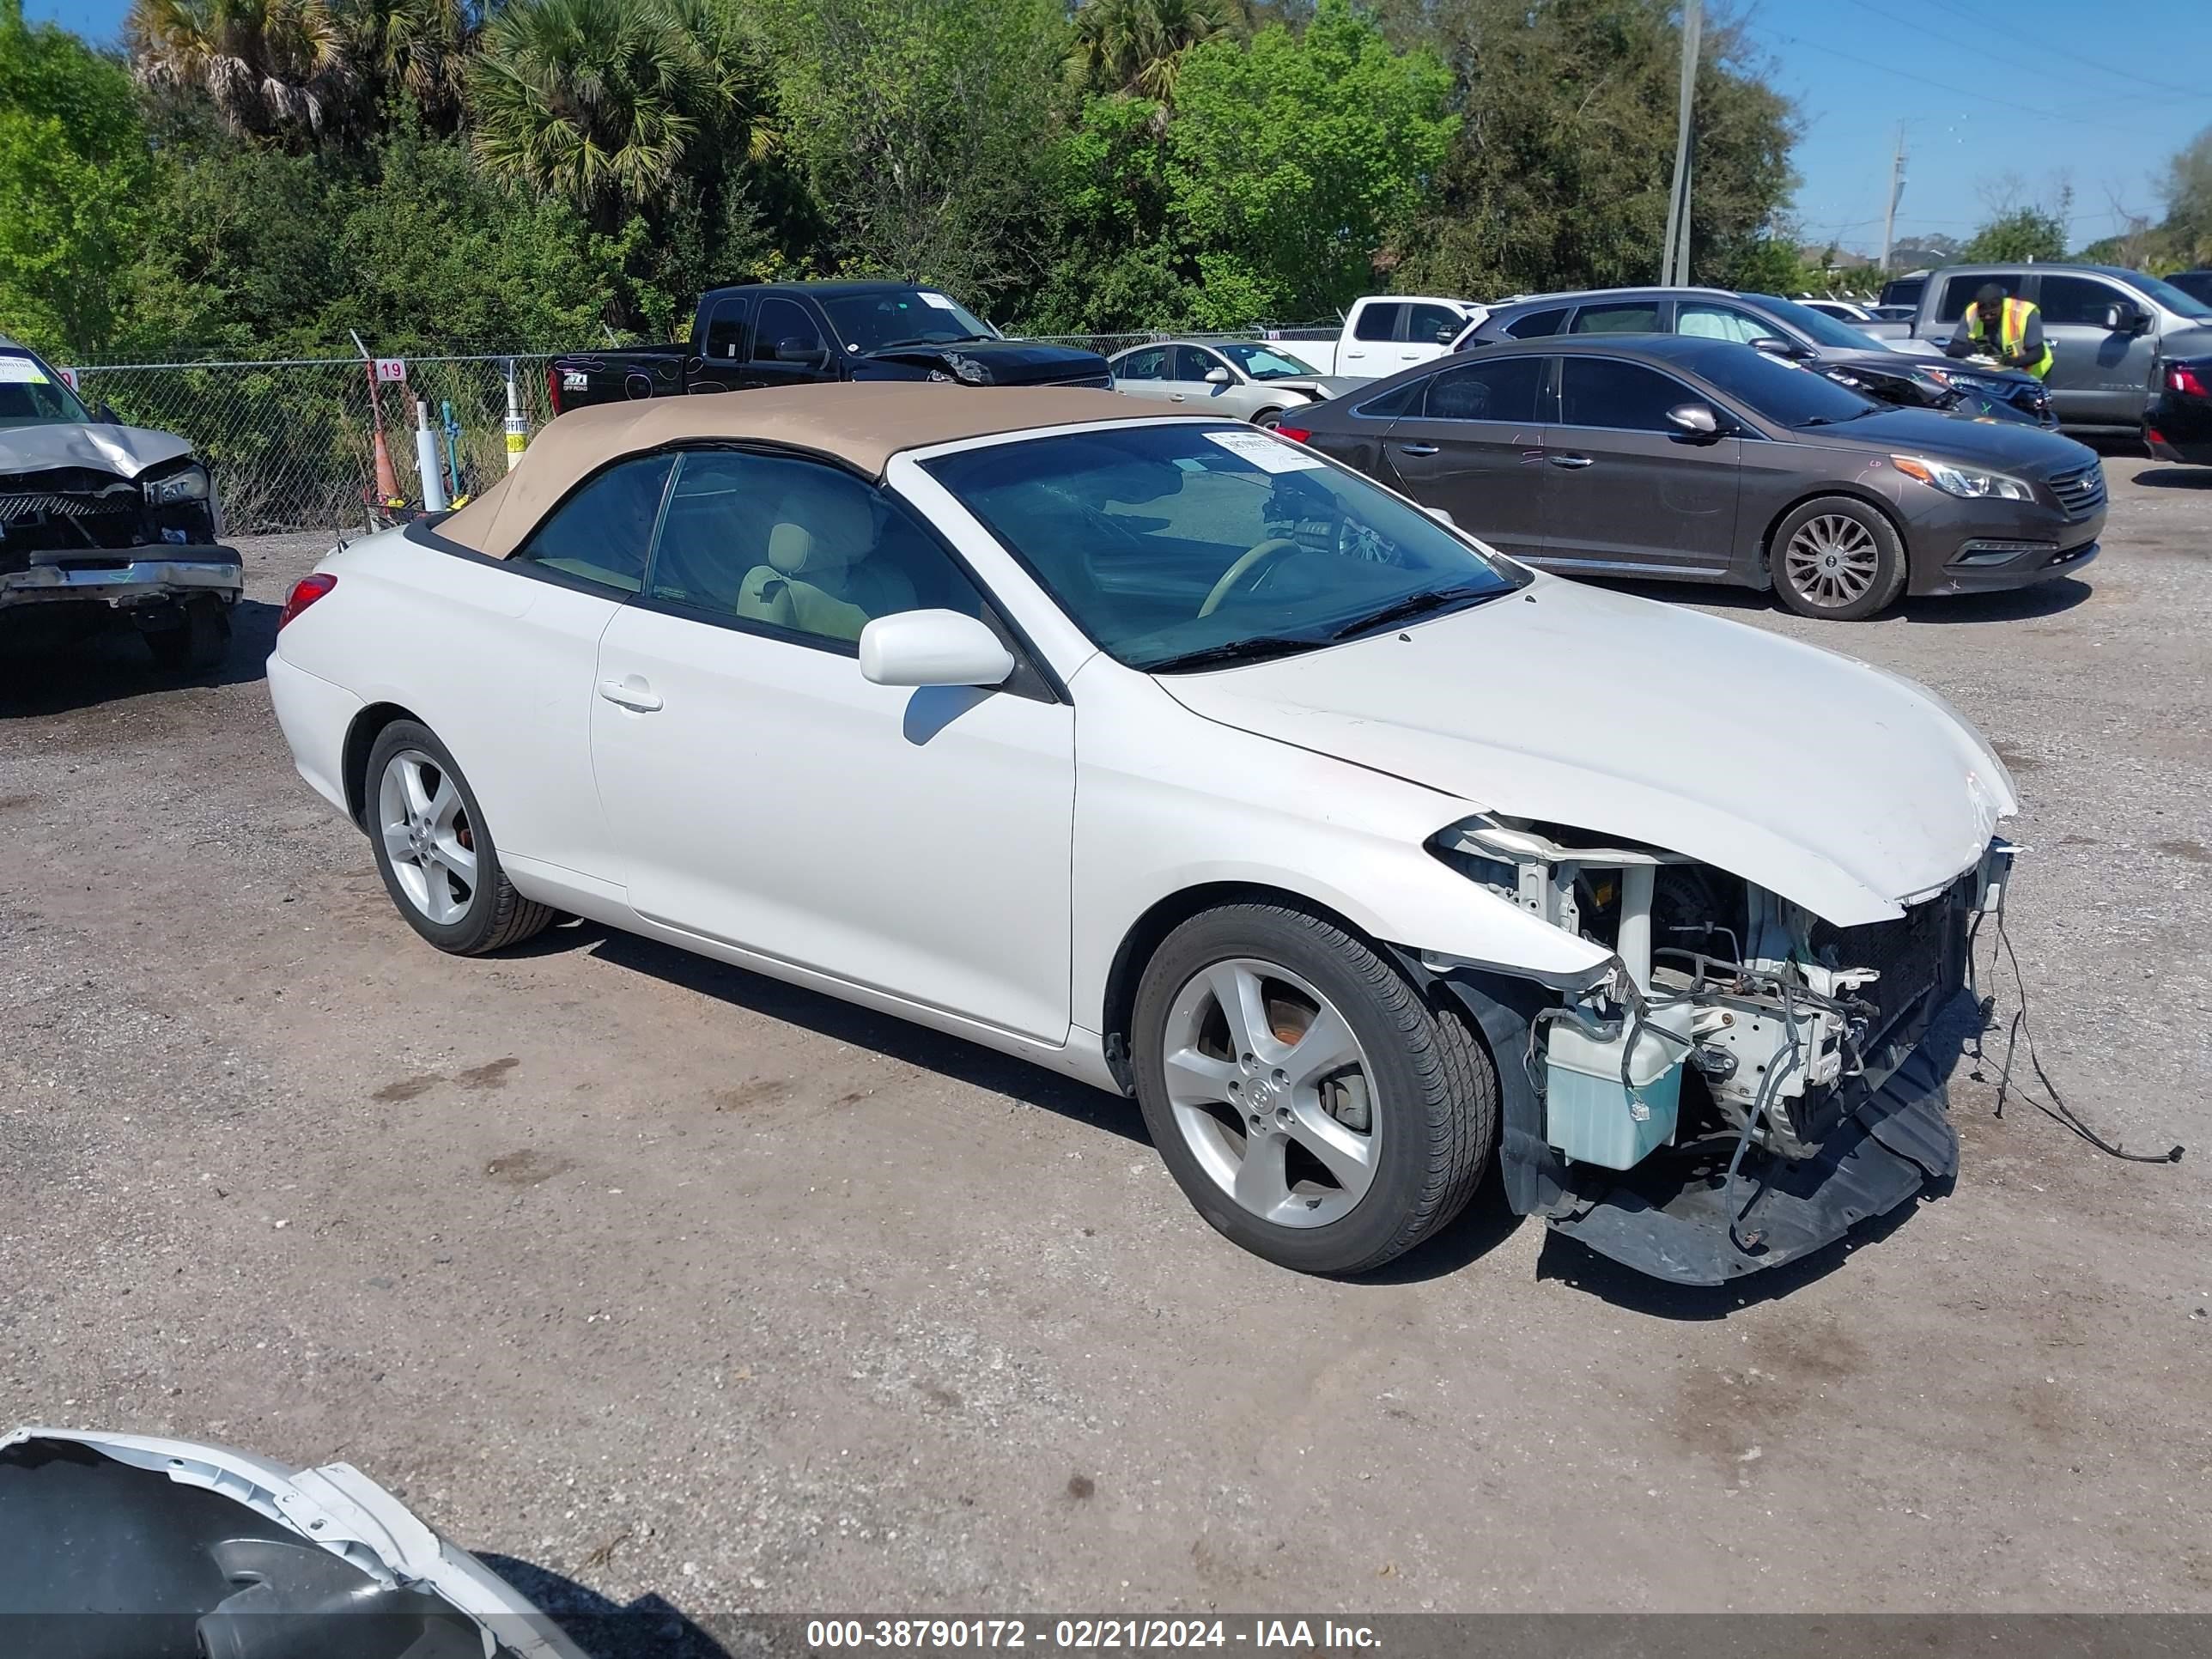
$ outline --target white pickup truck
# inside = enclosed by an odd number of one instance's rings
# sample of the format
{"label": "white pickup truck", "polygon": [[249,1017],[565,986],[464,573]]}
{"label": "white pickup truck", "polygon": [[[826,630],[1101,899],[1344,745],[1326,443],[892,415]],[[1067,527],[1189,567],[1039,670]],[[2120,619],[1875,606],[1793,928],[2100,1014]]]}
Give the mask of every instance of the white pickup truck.
{"label": "white pickup truck", "polygon": [[1446,297],[1389,295],[1361,297],[1352,304],[1337,340],[1285,340],[1285,346],[1322,375],[1351,379],[1376,379],[1447,354],[1456,338],[1486,316],[1488,308],[1466,301]]}

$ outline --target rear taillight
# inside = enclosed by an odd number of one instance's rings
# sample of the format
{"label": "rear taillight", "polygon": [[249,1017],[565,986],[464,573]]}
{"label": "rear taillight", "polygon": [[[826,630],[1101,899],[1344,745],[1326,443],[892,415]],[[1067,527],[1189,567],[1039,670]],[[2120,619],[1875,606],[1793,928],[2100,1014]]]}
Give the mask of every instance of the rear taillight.
{"label": "rear taillight", "polygon": [[1282,437],[1301,443],[1310,442],[1312,435],[1310,429],[1279,422],[1273,429]]}
{"label": "rear taillight", "polygon": [[277,628],[280,631],[318,600],[332,591],[337,583],[334,574],[319,572],[304,577],[294,586],[278,618]]}
{"label": "rear taillight", "polygon": [[2196,364],[2177,363],[2167,366],[2167,385],[2169,390],[2178,394],[2202,398],[2212,398],[2212,389],[2209,389],[2204,374]]}
{"label": "rear taillight", "polygon": [[549,365],[545,371],[545,384],[549,406],[552,414],[557,416],[563,411],[561,396],[562,374],[556,367]]}

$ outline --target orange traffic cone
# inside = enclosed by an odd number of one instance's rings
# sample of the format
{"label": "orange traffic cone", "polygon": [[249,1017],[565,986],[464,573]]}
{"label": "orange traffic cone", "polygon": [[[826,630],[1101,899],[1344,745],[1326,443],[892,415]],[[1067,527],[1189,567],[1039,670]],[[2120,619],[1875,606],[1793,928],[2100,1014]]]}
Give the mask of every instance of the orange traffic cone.
{"label": "orange traffic cone", "polygon": [[380,501],[392,502],[401,499],[397,477],[380,422],[373,429],[373,449],[377,495]]}

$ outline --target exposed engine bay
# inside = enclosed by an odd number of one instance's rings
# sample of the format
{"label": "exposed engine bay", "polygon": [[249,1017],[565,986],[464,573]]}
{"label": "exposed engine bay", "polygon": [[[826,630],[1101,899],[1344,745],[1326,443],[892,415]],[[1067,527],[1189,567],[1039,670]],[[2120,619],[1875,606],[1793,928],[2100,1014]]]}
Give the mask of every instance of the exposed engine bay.
{"label": "exposed engine bay", "polygon": [[[1613,951],[1613,963],[1599,982],[1528,1012],[1522,1063],[1552,1166],[1535,1184],[1554,1223],[1572,1232],[1603,1205],[1629,1214],[1699,1216],[1712,1258],[1655,1264],[1638,1257],[1620,1212],[1601,1220],[1585,1242],[1649,1272],[1705,1283],[1771,1264],[1775,1243],[1756,1219],[1759,1205],[1814,1200],[1827,1169],[1870,1157],[1864,1142],[1908,1106],[1921,1109],[1911,1121],[1890,1124],[1912,1174],[1895,1199],[1949,1174],[1956,1158],[1937,1077],[1909,1065],[1936,1014],[1965,981],[1972,919],[2001,903],[2014,849],[2001,840],[1942,890],[1915,897],[1896,920],[1838,928],[1765,889],[1706,865],[1644,847],[1607,844],[1565,826],[1492,817],[1462,825],[1438,851],[1469,878],[1549,923]],[[1827,1216],[1796,1215],[1793,1255],[1834,1237],[1877,1209],[1863,1191]]]}

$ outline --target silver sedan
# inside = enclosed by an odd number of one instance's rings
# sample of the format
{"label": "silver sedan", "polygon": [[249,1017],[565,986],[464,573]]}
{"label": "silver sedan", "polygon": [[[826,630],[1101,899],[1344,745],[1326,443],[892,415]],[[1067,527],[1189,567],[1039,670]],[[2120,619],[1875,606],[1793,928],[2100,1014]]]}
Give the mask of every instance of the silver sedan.
{"label": "silver sedan", "polygon": [[1109,359],[1115,389],[1126,394],[1179,406],[1188,411],[1227,416],[1272,427],[1285,410],[1325,401],[1351,389],[1358,381],[1322,375],[1282,348],[1258,342],[1197,343],[1177,340],[1135,347]]}

